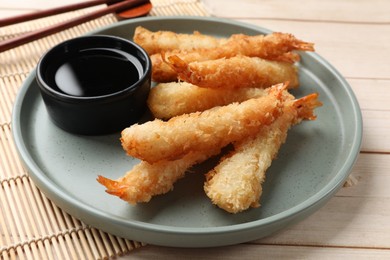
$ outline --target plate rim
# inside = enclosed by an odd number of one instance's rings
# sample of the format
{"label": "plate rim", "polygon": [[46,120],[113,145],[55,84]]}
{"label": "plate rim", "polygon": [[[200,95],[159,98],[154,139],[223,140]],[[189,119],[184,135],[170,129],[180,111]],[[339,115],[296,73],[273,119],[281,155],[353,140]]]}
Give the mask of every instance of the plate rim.
{"label": "plate rim", "polygon": [[[126,220],[108,212],[104,212],[90,205],[77,200],[65,192],[48,177],[39,167],[30,155],[28,150],[24,142],[23,135],[21,131],[22,125],[18,116],[21,112],[23,103],[35,77],[35,67],[30,73],[19,90],[15,100],[12,115],[12,134],[20,159],[24,164],[30,176],[39,189],[52,193],[50,199],[56,200],[56,204],[68,204],[82,210],[84,215],[85,213],[101,220],[111,221],[113,225],[118,225],[131,228],[153,232],[161,232],[169,234],[202,235],[228,233],[256,228],[260,225],[264,225],[271,224],[277,221],[286,220],[314,206],[322,200],[327,200],[339,189],[350,173],[358,157],[361,148],[363,127],[361,110],[355,94],[349,84],[336,68],[323,58],[316,53],[305,53],[327,68],[337,79],[343,86],[351,103],[354,114],[354,134],[352,144],[347,158],[338,169],[336,175],[320,190],[300,203],[286,210],[268,217],[243,223],[213,227],[180,227],[156,224],[129,219]],[[272,32],[271,30],[255,25],[229,19],[212,17],[172,16],[164,17],[146,17],[123,21],[97,29],[86,34],[87,35],[100,33],[105,30],[128,24],[142,23],[146,21],[177,20],[182,20],[208,22],[214,22],[222,24],[228,24],[252,29],[257,31]],[[58,203],[59,198],[63,203]],[[76,214],[72,214],[79,218]]]}

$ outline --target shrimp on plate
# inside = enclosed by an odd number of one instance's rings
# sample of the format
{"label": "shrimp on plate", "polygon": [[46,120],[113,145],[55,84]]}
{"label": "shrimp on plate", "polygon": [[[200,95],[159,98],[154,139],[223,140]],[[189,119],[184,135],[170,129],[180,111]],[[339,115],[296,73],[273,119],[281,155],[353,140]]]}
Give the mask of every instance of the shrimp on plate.
{"label": "shrimp on plate", "polygon": [[211,199],[212,203],[230,213],[237,213],[245,210],[251,207],[260,207],[259,201],[262,193],[262,185],[265,180],[266,172],[287,137],[287,133],[290,127],[301,122],[304,119],[313,120],[317,117],[312,113],[314,109],[322,105],[318,100],[318,95],[314,93],[297,100],[287,100],[282,113],[273,123],[267,126],[263,126],[259,132],[253,137],[249,137],[234,144],[234,150],[229,154],[225,156],[215,168],[206,174],[206,181],[204,185],[204,189],[208,197]]}
{"label": "shrimp on plate", "polygon": [[149,108],[155,118],[164,119],[168,119],[178,115],[187,114],[199,111],[203,111],[216,106],[221,106],[236,102],[242,102],[251,98],[261,97],[267,94],[266,90],[259,88],[222,89],[205,88],[201,88],[195,85],[185,82],[171,82],[167,83],[160,83],[151,89],[147,102]]}
{"label": "shrimp on plate", "polygon": [[281,82],[289,82],[288,88],[296,88],[299,84],[297,68],[295,65],[289,63],[265,60],[257,57],[237,56],[230,58],[188,63],[182,60],[177,56],[169,56],[167,61],[172,68],[178,73],[178,79],[191,83],[200,87],[211,88],[255,88],[266,88]]}
{"label": "shrimp on plate", "polygon": [[187,170],[194,165],[202,162],[212,156],[217,155],[220,151],[220,149],[213,149],[208,151],[196,152],[190,152],[178,160],[168,161],[160,161],[156,163],[150,164],[148,162],[142,161],[136,165],[122,177],[116,180],[112,180],[102,176],[98,176],[97,181],[106,187],[106,192],[122,199],[133,205],[142,202],[148,202],[154,196],[167,193],[172,190],[175,182],[179,179],[185,176]]}
{"label": "shrimp on plate", "polygon": [[191,50],[195,48],[214,48],[219,46],[226,42],[226,38],[219,38],[212,36],[202,34],[196,30],[191,34],[180,33],[176,33],[171,31],[162,30],[155,32],[153,32],[141,26],[137,26],[135,30],[133,39],[135,43],[136,43],[143,47],[148,53],[150,55],[164,51],[171,51],[175,49],[186,50]]}
{"label": "shrimp on plate", "polygon": [[[239,55],[253,57],[257,57],[269,60],[280,61],[292,63],[299,61],[300,57],[298,53],[292,52],[297,50],[302,51],[314,51],[314,45],[297,39],[292,34],[277,33],[273,33],[268,35],[258,35],[254,36],[240,35],[233,35],[223,44],[214,48],[198,48],[191,50],[175,50],[163,52],[167,59],[171,56],[177,56],[182,60],[187,63],[198,61],[205,61],[233,57]],[[163,60],[161,53],[157,53],[150,56],[153,64],[152,77],[155,82],[164,82],[175,81],[177,78],[176,73]]]}
{"label": "shrimp on plate", "polygon": [[287,90],[285,88],[285,84],[279,84],[270,88],[267,95],[257,98],[250,99],[241,103],[234,103],[224,106],[216,107],[205,111],[182,115],[174,117],[167,121],[163,121],[158,119],[141,124],[135,124],[123,130],[121,136],[122,146],[128,155],[153,163],[163,160],[175,160],[180,158],[191,151],[205,151],[213,149],[217,147],[221,148],[232,142],[234,142],[256,133],[261,125],[267,125],[271,123],[280,115],[283,102],[284,94]]}

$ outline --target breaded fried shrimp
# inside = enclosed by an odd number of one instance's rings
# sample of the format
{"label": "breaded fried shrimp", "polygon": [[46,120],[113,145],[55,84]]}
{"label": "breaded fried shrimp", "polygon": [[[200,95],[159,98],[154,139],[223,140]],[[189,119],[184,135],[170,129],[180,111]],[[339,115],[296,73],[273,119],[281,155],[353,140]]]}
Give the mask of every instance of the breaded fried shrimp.
{"label": "breaded fried shrimp", "polygon": [[186,82],[171,82],[169,83],[161,83],[152,88],[147,101],[149,108],[155,118],[166,119],[183,114],[206,110],[216,106],[221,106],[236,102],[241,102],[253,98],[262,96],[266,94],[265,89],[253,88],[225,89],[201,88]]}
{"label": "breaded fried shrimp", "polygon": [[183,177],[188,169],[195,164],[200,163],[212,156],[216,155],[221,151],[218,149],[189,153],[180,159],[172,161],[162,161],[152,164],[142,161],[136,165],[122,177],[116,180],[109,179],[99,175],[97,181],[106,187],[106,192],[122,199],[133,205],[142,202],[148,202],[153,196],[167,193],[173,189],[173,184],[179,179]]}
{"label": "breaded fried shrimp", "polygon": [[[237,55],[252,57],[257,57],[269,60],[281,61],[293,63],[299,60],[299,55],[293,52],[294,50],[309,51],[314,51],[313,44],[296,39],[293,35],[281,33],[273,33],[268,35],[258,35],[254,36],[240,35],[233,35],[225,43],[218,47],[214,48],[202,48],[191,50],[179,50],[167,51],[164,54],[167,59],[171,56],[177,56],[186,63],[189,63],[197,61],[205,61],[233,57]],[[155,82],[167,82],[176,80],[176,75],[169,66],[163,62],[161,54],[154,54],[151,58],[153,66],[152,77]]]}
{"label": "breaded fried shrimp", "polygon": [[262,191],[262,184],[265,179],[266,170],[270,167],[272,160],[276,157],[281,145],[285,142],[289,128],[293,125],[298,123],[303,119],[313,120],[316,118],[313,111],[316,107],[321,106],[317,94],[312,94],[295,101],[287,101],[283,110],[283,114],[270,125],[262,127],[255,137],[250,137],[234,144],[234,151],[223,158],[217,166],[206,175],[206,181],[204,185],[204,189],[207,195],[211,200],[213,204],[231,213],[237,213],[245,210],[251,207],[256,207],[260,206],[259,202]]}
{"label": "breaded fried shrimp", "polygon": [[262,97],[252,99],[239,103],[235,103],[224,106],[217,107],[201,112],[186,114],[172,118],[167,122],[156,119],[140,125],[136,124],[129,127],[122,131],[121,140],[123,148],[129,155],[151,163],[157,162],[161,160],[175,160],[180,158],[189,152],[202,151],[213,149],[217,147],[221,148],[232,142],[234,142],[256,133],[261,125],[267,125],[273,122],[280,114],[283,95],[286,92],[284,84],[279,84],[269,89],[269,94]]}
{"label": "breaded fried shrimp", "polygon": [[294,35],[285,33],[275,32],[267,35],[259,35],[251,36],[240,34],[232,35],[224,46],[227,49],[238,54],[253,57],[259,57],[271,60],[274,60],[290,62],[294,62],[299,60],[299,55],[291,55],[293,51],[299,50],[300,51],[314,51],[314,44],[297,39]]}
{"label": "breaded fried shrimp", "polygon": [[265,60],[257,57],[240,56],[230,58],[188,63],[182,60],[177,56],[171,56],[167,58],[170,65],[178,74],[178,79],[191,83],[200,87],[213,88],[251,88],[255,87],[260,88],[266,88],[281,82],[290,82],[289,88],[295,88],[299,85],[297,69],[294,65],[289,63]]}
{"label": "breaded fried shrimp", "polygon": [[213,48],[217,47],[226,42],[226,38],[219,38],[207,35],[202,34],[198,31],[194,31],[193,34],[187,34],[177,33],[170,31],[162,31],[153,32],[141,26],[137,26],[135,30],[133,40],[138,44],[144,48],[148,53],[150,55],[164,51],[170,51],[175,49],[186,50],[191,50],[195,48]]}
{"label": "breaded fried shrimp", "polygon": [[287,90],[299,87],[298,67],[301,51],[314,51],[314,44],[300,40],[291,34],[275,32],[265,35],[261,34],[255,35],[234,34],[227,38],[221,38],[203,34],[197,31],[188,34],[164,30],[154,31],[139,26],[134,29],[133,41],[143,47],[149,55],[152,63],[152,78],[153,84],[146,103],[154,117],[151,121],[133,124],[121,132],[120,142],[127,155],[140,160],[121,177],[112,179],[99,175],[96,180],[105,187],[108,194],[116,196],[132,205],[148,202],[155,196],[166,193],[172,190],[176,181],[192,171],[192,167],[216,155],[220,159],[213,169],[207,173],[203,187],[206,194],[214,205],[232,214],[244,211],[251,207],[259,207],[266,173],[281,146],[286,140],[289,128],[303,120],[316,120],[314,109],[322,105],[318,98],[318,94],[312,94],[296,100]]}

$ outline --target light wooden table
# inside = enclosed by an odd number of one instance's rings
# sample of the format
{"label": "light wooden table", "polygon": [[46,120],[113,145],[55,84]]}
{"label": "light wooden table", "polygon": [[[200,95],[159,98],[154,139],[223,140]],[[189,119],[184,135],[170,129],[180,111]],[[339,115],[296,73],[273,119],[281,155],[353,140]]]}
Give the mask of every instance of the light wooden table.
{"label": "light wooden table", "polygon": [[[188,249],[168,248],[149,245],[132,251],[122,258],[142,259],[267,259],[390,259],[390,73],[390,1],[384,0],[293,0],[289,1],[279,0],[268,1],[264,0],[205,0],[204,3],[211,15],[238,20],[257,25],[276,31],[289,32],[300,38],[315,42],[316,51],[338,69],[351,85],[360,103],[364,122],[364,133],[361,151],[356,164],[352,171],[351,178],[354,182],[352,186],[343,188],[321,209],[303,221],[267,238],[238,245],[218,248],[202,249]],[[31,1],[1,0],[0,5],[0,15],[11,15],[24,11],[20,9],[36,8],[38,0]],[[40,0],[46,4],[50,1]]]}

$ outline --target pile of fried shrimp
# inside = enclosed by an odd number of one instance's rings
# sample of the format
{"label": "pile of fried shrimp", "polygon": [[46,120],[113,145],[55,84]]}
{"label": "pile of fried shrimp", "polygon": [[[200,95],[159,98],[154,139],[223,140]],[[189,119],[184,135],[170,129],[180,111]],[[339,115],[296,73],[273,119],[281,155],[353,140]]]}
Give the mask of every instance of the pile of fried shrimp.
{"label": "pile of fried shrimp", "polygon": [[293,35],[284,33],[273,33],[266,35],[252,35],[234,34],[227,38],[219,38],[196,32],[189,34],[161,31],[154,32],[142,27],[136,27],[133,40],[144,48],[152,59],[152,80],[157,84],[151,90],[148,100],[148,106],[155,119],[141,124],[134,124],[122,131],[120,140],[123,148],[129,156],[140,159],[140,162],[119,179],[113,180],[98,175],[97,181],[106,187],[106,192],[122,199],[133,205],[142,202],[148,202],[154,196],[166,193],[173,189],[174,183],[185,175],[191,167],[221,153],[224,148],[230,146],[229,150],[220,156],[220,160],[211,171],[205,174],[204,191],[213,204],[230,213],[237,213],[252,208],[259,207],[263,184],[267,171],[282,145],[286,141],[288,129],[306,120],[316,120],[314,109],[322,105],[316,92],[297,99],[288,90],[299,87],[298,69],[296,65],[300,58],[299,51],[314,51],[313,44],[297,39]]}

